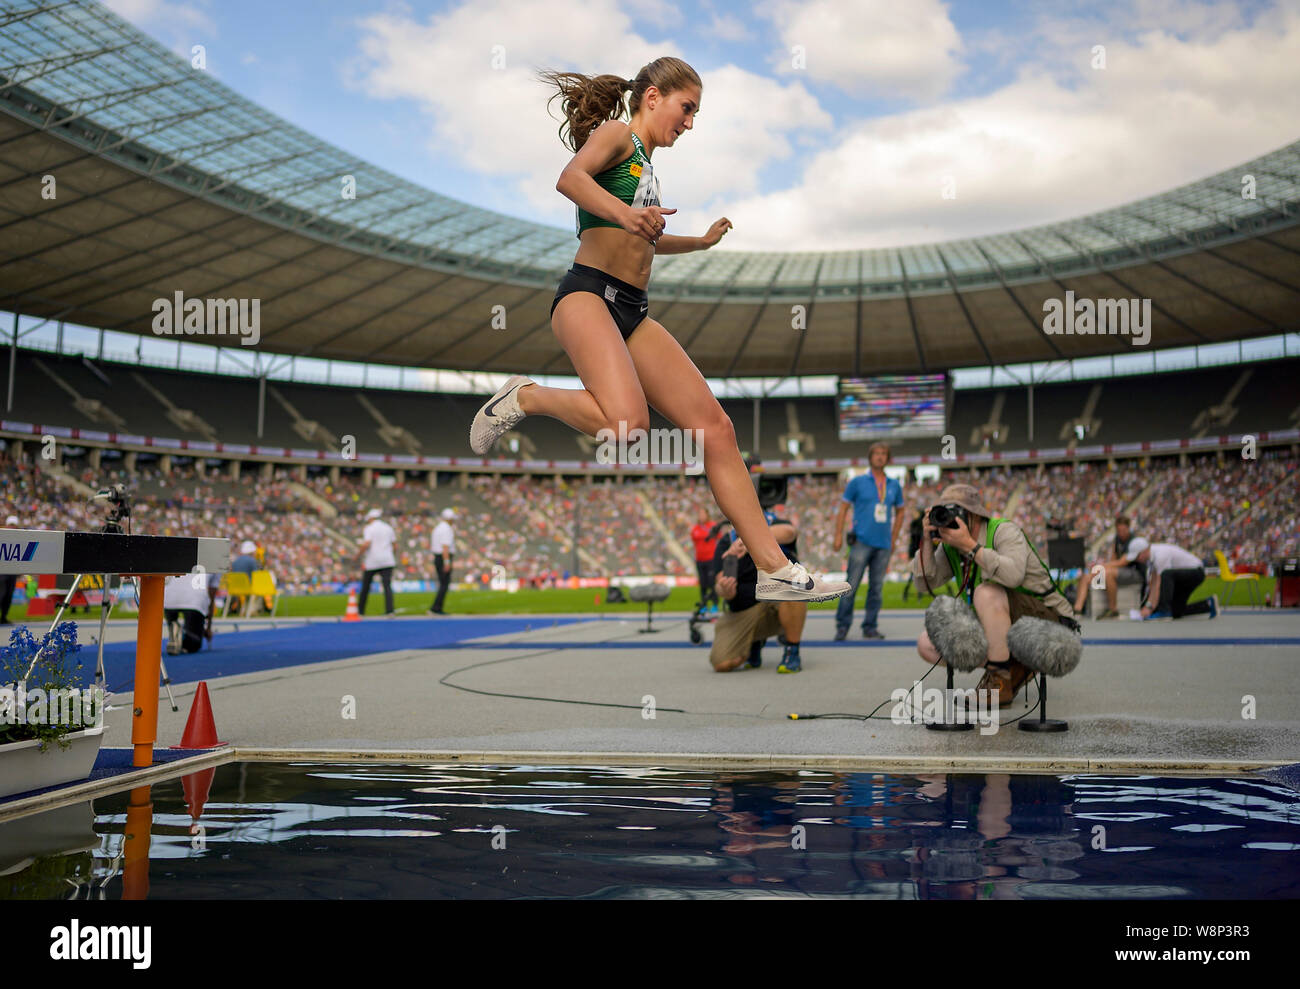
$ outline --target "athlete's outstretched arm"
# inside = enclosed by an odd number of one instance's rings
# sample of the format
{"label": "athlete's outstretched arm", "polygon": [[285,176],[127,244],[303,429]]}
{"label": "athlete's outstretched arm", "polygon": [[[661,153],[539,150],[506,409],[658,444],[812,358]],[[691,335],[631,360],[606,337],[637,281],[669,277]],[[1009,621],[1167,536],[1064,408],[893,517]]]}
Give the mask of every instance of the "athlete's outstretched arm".
{"label": "athlete's outstretched arm", "polygon": [[679,236],[663,234],[656,243],[656,255],[687,253],[706,249],[716,244],[727,231],[732,228],[732,222],[725,218],[721,218],[712,225],[704,237]]}

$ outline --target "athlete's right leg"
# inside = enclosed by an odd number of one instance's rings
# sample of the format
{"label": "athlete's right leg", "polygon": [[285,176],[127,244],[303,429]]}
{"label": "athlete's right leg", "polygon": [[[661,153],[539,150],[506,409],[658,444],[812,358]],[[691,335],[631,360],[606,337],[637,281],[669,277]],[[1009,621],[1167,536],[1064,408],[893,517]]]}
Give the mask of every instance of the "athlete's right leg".
{"label": "athlete's right leg", "polygon": [[618,431],[620,420],[626,422],[626,430],[650,428],[647,403],[626,345],[603,300],[593,293],[573,292],[560,300],[552,315],[552,328],[585,387],[580,389],[563,389],[531,384],[519,389],[518,400],[521,410],[528,415],[544,415],[559,419],[589,436],[595,437],[603,427]]}

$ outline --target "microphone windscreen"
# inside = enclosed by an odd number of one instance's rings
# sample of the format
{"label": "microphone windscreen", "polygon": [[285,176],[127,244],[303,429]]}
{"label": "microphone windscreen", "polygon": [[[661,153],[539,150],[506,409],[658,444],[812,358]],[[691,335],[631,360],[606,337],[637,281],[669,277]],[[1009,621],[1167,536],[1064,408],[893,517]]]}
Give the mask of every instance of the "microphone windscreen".
{"label": "microphone windscreen", "polygon": [[1013,657],[1029,669],[1054,677],[1066,676],[1076,668],[1082,656],[1082,641],[1078,635],[1057,622],[1031,617],[1023,617],[1013,624],[1008,633],[1008,646]]}
{"label": "microphone windscreen", "polygon": [[982,626],[974,612],[963,599],[939,595],[934,599],[925,614],[925,629],[930,640],[944,662],[956,671],[970,671],[983,666],[988,656],[988,642]]}

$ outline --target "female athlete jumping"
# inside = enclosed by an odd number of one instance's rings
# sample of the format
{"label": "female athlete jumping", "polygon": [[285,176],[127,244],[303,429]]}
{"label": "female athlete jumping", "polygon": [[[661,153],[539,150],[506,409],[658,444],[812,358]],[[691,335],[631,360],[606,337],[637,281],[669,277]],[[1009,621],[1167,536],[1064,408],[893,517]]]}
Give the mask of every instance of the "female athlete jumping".
{"label": "female athlete jumping", "polygon": [[[649,404],[681,429],[702,429],[704,470],[717,503],[743,540],[758,570],[757,599],[781,601],[832,600],[850,590],[848,583],[828,581],[787,560],[771,534],[737,445],[733,425],[698,370],[673,336],[648,313],[647,286],[654,256],[708,249],[733,225],[725,218],[715,221],[703,237],[665,235],[665,217],[676,210],[663,208],[651,161],[655,149],[673,146],[684,131],[692,129],[703,87],[697,73],[681,59],[663,57],[648,64],[629,82],[615,76],[549,72],[542,78],[558,88],[565,119],[559,135],[576,154],[562,172],[555,188],[576,204],[579,247],[573,266],[561,281],[552,308],[552,328],[585,387],[569,390],[540,386],[523,376],[513,376],[480,410],[471,426],[471,447],[479,455],[527,415],[550,415],[593,437],[604,429],[649,429]],[[631,90],[627,124],[620,119],[626,90]]]}

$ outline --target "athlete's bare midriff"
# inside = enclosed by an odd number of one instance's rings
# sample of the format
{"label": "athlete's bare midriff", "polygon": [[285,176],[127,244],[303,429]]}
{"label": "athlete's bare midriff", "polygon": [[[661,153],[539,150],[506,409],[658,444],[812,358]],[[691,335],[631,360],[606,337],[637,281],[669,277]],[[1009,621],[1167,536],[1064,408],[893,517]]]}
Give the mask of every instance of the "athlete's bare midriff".
{"label": "athlete's bare midriff", "polygon": [[655,251],[654,246],[644,239],[619,228],[607,227],[592,227],[582,232],[575,262],[601,270],[616,278],[634,285],[644,290],[648,284]]}

